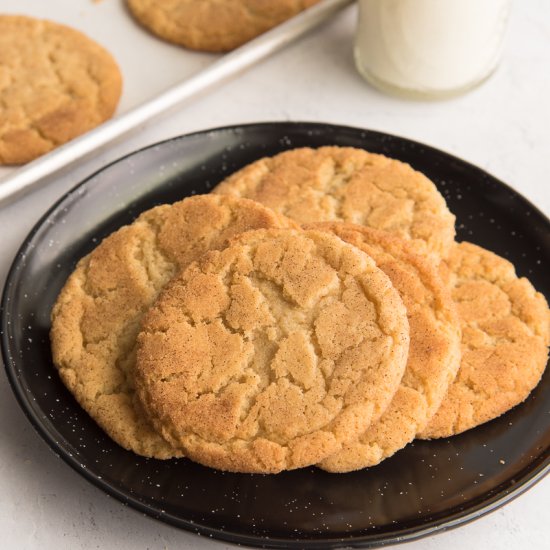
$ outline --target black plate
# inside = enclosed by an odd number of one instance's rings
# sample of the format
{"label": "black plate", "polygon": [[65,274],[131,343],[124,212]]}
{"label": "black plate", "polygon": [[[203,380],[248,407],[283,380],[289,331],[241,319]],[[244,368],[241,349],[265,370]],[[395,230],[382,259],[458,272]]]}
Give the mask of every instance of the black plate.
{"label": "black plate", "polygon": [[333,475],[311,468],[269,476],[220,473],[182,459],[163,462],[141,458],[116,446],[81,409],[61,383],[51,362],[48,336],[50,311],[54,300],[77,260],[96,246],[100,239],[154,205],[209,191],[221,178],[255,159],[294,147],[333,144],[360,147],[408,162],[434,180],[457,216],[458,236],[494,250],[515,263],[519,274],[528,276],[538,289],[550,297],[550,220],[513,190],[478,168],[438,150],[405,139],[359,129],[307,123],[272,123],[218,129],[173,139],[131,154],[99,171],[62,198],[37,225],[22,246],[9,273],[2,301],[2,345],[7,374],[20,404],[37,431],[64,460],[95,485],[132,507],[176,526],[224,540],[257,546],[330,548],[344,544],[363,547],[411,539],[469,521],[505,503],[543,477],[549,468],[550,436],[547,412],[550,408],[550,371],[526,402],[500,418],[454,438],[413,444],[377,467],[345,475]]}

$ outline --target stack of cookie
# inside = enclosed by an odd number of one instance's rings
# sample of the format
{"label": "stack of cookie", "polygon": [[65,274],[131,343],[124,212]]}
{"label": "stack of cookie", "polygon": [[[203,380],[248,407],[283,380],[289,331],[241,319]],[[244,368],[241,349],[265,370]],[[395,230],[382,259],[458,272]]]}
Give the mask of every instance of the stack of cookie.
{"label": "stack of cookie", "polygon": [[524,400],[540,379],[545,368],[550,337],[550,313],[544,297],[505,260],[470,243],[454,243],[454,218],[433,183],[404,163],[357,149],[325,146],[319,149],[296,149],[251,164],[223,181],[213,193],[154,208],[105,239],[93,252],[81,260],[61,292],[53,309],[51,337],[54,362],[63,380],[82,406],[117,443],[139,454],[162,459],[184,456],[205,465],[229,471],[271,473],[313,465],[331,472],[345,472],[378,464],[418,437],[426,439],[453,435],[492,419]]}

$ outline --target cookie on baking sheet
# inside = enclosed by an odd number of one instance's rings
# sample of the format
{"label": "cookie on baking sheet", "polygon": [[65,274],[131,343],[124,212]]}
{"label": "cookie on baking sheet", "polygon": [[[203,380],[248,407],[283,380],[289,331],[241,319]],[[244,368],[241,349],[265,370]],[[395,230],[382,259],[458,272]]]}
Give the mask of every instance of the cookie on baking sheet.
{"label": "cookie on baking sheet", "polygon": [[146,0],[126,0],[131,13],[145,27],[161,38],[191,49],[216,52],[229,51],[241,45],[292,17],[307,8],[317,3],[320,0]]}
{"label": "cookie on baking sheet", "polygon": [[52,313],[51,339],[54,362],[65,384],[83,407],[118,444],[141,455],[163,458],[180,455],[155,432],[134,398],[135,344],[142,316],[172,275],[207,251],[222,247],[238,233],[252,229],[295,226],[293,222],[252,201],[211,195],[203,195],[185,199],[175,204],[156,207],[144,213],[130,225],[123,227],[108,237],[92,252],[80,261],[59,295]]}
{"label": "cookie on baking sheet", "polygon": [[402,378],[408,350],[408,324],[404,305],[387,277],[366,254],[327,232],[286,230],[258,230],[239,235],[224,251],[210,253],[173,279],[145,317],[139,338],[136,380],[140,398],[158,431],[190,458],[205,465],[228,471],[270,473],[312,465],[340,449],[342,445],[358,437],[386,409]]}
{"label": "cookie on baking sheet", "polygon": [[317,149],[303,148],[286,151],[273,157],[260,159],[230,176],[215,188],[214,192],[253,199],[301,223],[324,221],[341,221],[359,224],[389,231],[407,239],[414,239],[426,244],[428,249],[440,257],[444,257],[452,245],[455,233],[454,226],[455,217],[450,213],[443,198],[429,179],[403,162],[355,148],[330,146]]}
{"label": "cookie on baking sheet", "polygon": [[529,394],[539,381],[546,367],[550,334],[550,314],[545,298],[537,292],[526,278],[518,278],[511,263],[493,253],[473,244],[464,242],[456,244],[446,262],[446,275],[450,281],[452,296],[457,306],[462,327],[462,359],[458,374],[437,412],[421,435],[425,439],[445,437],[460,433],[499,416],[526,399]]}
{"label": "cookie on baking sheet", "polygon": [[410,344],[407,365],[401,384],[390,405],[379,421],[366,430],[356,442],[349,443],[340,451],[322,461],[318,466],[325,470],[333,472],[346,472],[375,465],[407,445],[422,430],[439,407],[449,385],[456,375],[460,361],[460,327],[456,309],[449,292],[439,276],[437,265],[427,258],[416,254],[413,244],[386,232],[352,224],[328,223],[307,224],[306,229],[319,229],[332,232],[345,241],[361,249],[374,259],[377,265],[389,278],[399,293],[407,310],[410,332]]}
{"label": "cookie on baking sheet", "polygon": [[121,94],[122,78],[116,62],[106,50],[83,34],[69,27],[52,22],[24,16],[0,15],[0,164],[20,164],[32,160],[100,124],[113,114]]}

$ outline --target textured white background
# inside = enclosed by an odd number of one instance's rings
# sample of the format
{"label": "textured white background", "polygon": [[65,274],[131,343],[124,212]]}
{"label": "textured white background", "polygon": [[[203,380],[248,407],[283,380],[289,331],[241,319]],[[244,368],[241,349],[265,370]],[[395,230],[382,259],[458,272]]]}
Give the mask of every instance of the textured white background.
{"label": "textured white background", "polygon": [[[515,1],[502,66],[486,84],[463,97],[443,102],[411,102],[387,97],[368,87],[355,72],[352,60],[352,38],[356,14],[353,8],[279,54],[219,89],[184,107],[165,120],[148,125],[139,132],[49,182],[28,197],[0,210],[0,285],[4,280],[10,263],[23,238],[48,207],[69,188],[106,163],[140,147],[176,135],[220,125],[271,120],[309,120],[354,125],[409,137],[448,151],[486,169],[521,192],[550,216],[550,133],[550,3],[546,0]],[[227,546],[191,535],[149,519],[105,496],[53,455],[32,428],[20,410],[2,372],[0,382],[0,548],[55,550],[67,549],[114,548],[121,550],[196,548],[203,550]],[[0,11],[30,14],[65,22],[83,30],[109,48],[120,62],[126,82],[120,113],[213,61],[216,56],[187,52],[154,39],[136,26],[125,12],[121,0],[48,0],[0,0]],[[550,479],[546,479],[506,507],[459,529],[409,544],[407,549],[487,549],[548,548],[548,511],[550,507]],[[0,177],[11,170],[0,169]]]}

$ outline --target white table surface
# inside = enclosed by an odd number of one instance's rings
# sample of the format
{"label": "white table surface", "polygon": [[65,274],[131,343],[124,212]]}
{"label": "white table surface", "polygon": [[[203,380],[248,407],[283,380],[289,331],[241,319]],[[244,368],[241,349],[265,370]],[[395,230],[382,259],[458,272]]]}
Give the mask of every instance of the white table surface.
{"label": "white table surface", "polygon": [[[0,285],[3,281],[19,244],[46,209],[68,189],[106,163],[147,144],[195,130],[238,123],[275,120],[321,121],[358,126],[401,135],[441,148],[478,165],[510,184],[550,216],[550,182],[548,167],[550,149],[550,3],[546,0],[524,0],[515,2],[502,65],[486,84],[463,97],[442,102],[410,102],[385,96],[369,87],[355,72],[352,59],[352,38],[356,13],[352,7],[326,25],[225,86],[180,109],[176,114],[142,128],[139,133],[105,150],[62,175],[45,182],[43,188],[9,206],[0,207]],[[32,428],[17,405],[3,372],[0,379],[0,548],[35,549],[116,548],[120,550],[194,548],[205,550],[230,546],[190,534],[149,519],[109,498],[56,458]],[[190,53],[156,40],[135,26],[124,12],[120,0],[105,0],[97,4],[89,0],[0,0],[0,11],[25,13],[67,22],[83,29],[110,48],[120,62],[127,82],[120,108],[121,112],[215,59],[212,55]],[[548,549],[550,494],[550,477],[500,510],[461,528],[408,544],[411,549]],[[128,47],[130,39],[142,49]],[[1,169],[0,177],[11,170]]]}

